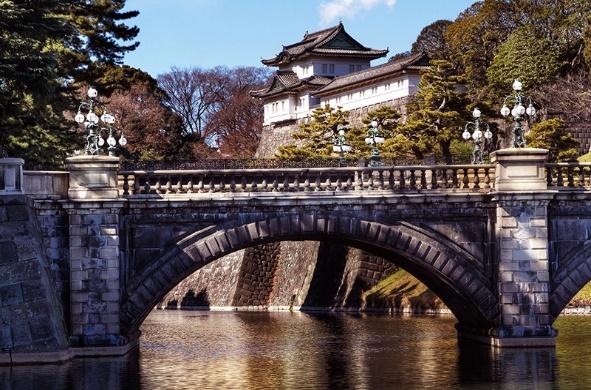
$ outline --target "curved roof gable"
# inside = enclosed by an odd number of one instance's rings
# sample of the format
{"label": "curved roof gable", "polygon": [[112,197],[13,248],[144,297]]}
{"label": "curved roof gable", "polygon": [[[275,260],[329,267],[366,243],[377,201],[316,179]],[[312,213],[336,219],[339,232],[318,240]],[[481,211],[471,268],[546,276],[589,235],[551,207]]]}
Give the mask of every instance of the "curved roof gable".
{"label": "curved roof gable", "polygon": [[301,41],[288,45],[284,46],[281,52],[271,59],[263,59],[262,63],[269,66],[277,66],[289,63],[301,58],[313,55],[320,56],[337,56],[342,57],[374,59],[385,56],[389,50],[380,50],[368,48],[362,45],[347,33],[342,23],[337,26],[311,33],[306,33]]}

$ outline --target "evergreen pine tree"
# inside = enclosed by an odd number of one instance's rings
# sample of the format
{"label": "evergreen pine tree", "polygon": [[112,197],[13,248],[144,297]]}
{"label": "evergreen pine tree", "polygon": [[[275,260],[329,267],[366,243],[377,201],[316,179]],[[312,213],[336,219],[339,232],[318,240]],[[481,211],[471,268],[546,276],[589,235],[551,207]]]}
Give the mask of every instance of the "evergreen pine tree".
{"label": "evergreen pine tree", "polygon": [[577,141],[569,134],[564,130],[564,123],[561,119],[554,118],[534,124],[526,137],[527,142],[529,147],[536,148],[549,149],[548,158],[548,162],[567,161],[576,159],[577,155]]}
{"label": "evergreen pine tree", "polygon": [[348,112],[340,110],[341,107],[333,108],[329,105],[324,105],[326,106],[317,108],[313,111],[311,120],[300,125],[299,131],[295,132],[292,137],[296,142],[286,146],[279,147],[277,155],[279,158],[290,159],[323,158],[333,157],[332,148],[338,125],[348,125]]}
{"label": "evergreen pine tree", "polygon": [[456,74],[451,63],[444,60],[433,60],[430,67],[423,72],[419,86],[419,91],[412,102],[408,106],[408,117],[406,123],[397,128],[389,147],[404,150],[409,147],[418,159],[423,159],[425,155],[438,149],[444,157],[448,165],[452,163],[451,145],[453,140],[461,138],[461,132],[459,128],[463,125],[462,113],[466,104],[464,95],[458,88],[462,82],[462,78]]}

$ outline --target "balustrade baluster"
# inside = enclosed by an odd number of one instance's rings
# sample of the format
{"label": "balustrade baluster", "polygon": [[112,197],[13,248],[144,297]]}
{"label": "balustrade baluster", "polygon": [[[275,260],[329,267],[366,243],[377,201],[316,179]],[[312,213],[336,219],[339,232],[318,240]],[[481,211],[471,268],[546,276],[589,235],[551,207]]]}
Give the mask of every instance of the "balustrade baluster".
{"label": "balustrade baluster", "polygon": [[384,170],[381,168],[379,168],[378,173],[378,189],[380,190],[384,190]]}
{"label": "balustrade baluster", "polygon": [[409,188],[411,190],[415,190],[417,189],[416,182],[416,174],[414,169],[410,169]]}
{"label": "balustrade baluster", "polygon": [[247,182],[246,178],[244,174],[241,175],[241,180],[240,191],[242,192],[246,192],[247,190]]}
{"label": "balustrade baluster", "polygon": [[290,187],[288,175],[286,174],[285,173],[283,177],[284,177],[282,189],[283,192],[288,192],[290,190],[289,185]]}
{"label": "balustrade baluster", "polygon": [[266,177],[263,176],[263,178],[261,184],[261,188],[262,192],[266,192],[268,191],[268,187]]}
{"label": "balustrade baluster", "polygon": [[387,189],[389,190],[393,190],[395,185],[394,176],[394,170],[392,169],[388,169],[388,174]]}
{"label": "balustrade baluster", "polygon": [[403,169],[401,169],[397,172],[399,172],[399,189],[402,191],[406,189],[406,183],[405,170]]}
{"label": "balustrade baluster", "polygon": [[567,171],[568,187],[572,188],[572,187],[576,186],[574,184],[574,167],[570,166],[567,166]]}
{"label": "balustrade baluster", "polygon": [[363,189],[363,171],[355,171],[354,182],[355,180],[355,190],[359,191]]}
{"label": "balustrade baluster", "polygon": [[123,195],[129,195],[129,177],[127,174],[123,174]]}
{"label": "balustrade baluster", "polygon": [[474,173],[473,188],[474,190],[479,191],[480,191],[480,172],[479,168],[475,168],[474,170],[473,168]]}
{"label": "balustrade baluster", "polygon": [[308,175],[307,175],[304,181],[304,190],[305,192],[310,191],[310,183]]}
{"label": "balustrade baluster", "polygon": [[452,186],[451,188],[455,189],[459,188],[459,180],[458,175],[459,173],[457,168],[450,168],[449,170],[451,177],[451,182]]}
{"label": "balustrade baluster", "polygon": [[373,190],[374,188],[374,179],[373,181],[374,171],[372,170],[368,172],[368,178],[367,189],[369,190]]}
{"label": "balustrade baluster", "polygon": [[220,177],[219,192],[225,192],[226,184],[226,175],[224,174],[223,173]]}
{"label": "balustrade baluster", "polygon": [[197,192],[199,193],[203,193],[204,191],[204,180],[203,176],[199,175],[199,178],[197,186]]}
{"label": "balustrade baluster", "polygon": [[332,182],[330,174],[329,176],[328,174],[324,184],[324,190],[327,191],[331,191],[333,190],[332,186]]}
{"label": "balustrade baluster", "polygon": [[145,194],[149,194],[151,190],[150,179],[151,178],[147,175],[145,176],[144,187],[144,192]]}
{"label": "balustrade baluster", "polygon": [[337,176],[336,185],[336,191],[338,192],[342,191],[342,186],[341,177],[339,176]]}
{"label": "balustrade baluster", "polygon": [[251,182],[251,192],[257,192],[258,190],[258,184],[256,176],[253,176]]}
{"label": "balustrade baluster", "polygon": [[462,184],[461,188],[464,189],[469,189],[469,169],[467,168],[462,168],[463,177],[462,178]]}
{"label": "balustrade baluster", "polygon": [[433,190],[437,189],[438,187],[438,175],[440,171],[438,169],[432,168],[431,169],[431,182],[430,189]]}
{"label": "balustrade baluster", "polygon": [[160,177],[155,177],[156,183],[155,181],[154,189],[156,194],[162,194],[162,190],[161,179]]}
{"label": "balustrade baluster", "polygon": [[272,185],[272,192],[278,192],[279,188],[279,183],[277,174],[276,176],[275,174],[274,179]]}
{"label": "balustrade baluster", "polygon": [[298,192],[300,191],[299,186],[300,188],[299,178],[297,174],[296,175],[294,179],[294,183],[293,190],[294,192]]}
{"label": "balustrade baluster", "polygon": [[230,186],[230,192],[234,193],[235,191],[236,193],[236,178],[235,174],[233,174],[231,175]]}
{"label": "balustrade baluster", "polygon": [[556,167],[557,171],[557,184],[556,182],[557,187],[563,187],[564,183],[563,182],[562,167],[560,166],[558,166]]}
{"label": "balustrade baluster", "polygon": [[420,171],[420,179],[421,189],[428,189],[427,182],[427,169],[423,168],[421,168]]}
{"label": "balustrade baluster", "polygon": [[210,172],[209,175],[208,173],[209,177],[208,192],[213,193],[215,189],[215,185],[214,183],[213,176]]}
{"label": "balustrade baluster", "polygon": [[[347,191],[351,191],[349,190],[353,189],[353,180],[355,180],[350,177],[352,176],[348,176],[347,178],[345,190]],[[356,172],[355,175],[357,174]]]}
{"label": "balustrade baluster", "polygon": [[318,173],[316,177],[314,188],[314,191],[321,191],[321,178],[320,180],[321,173]]}
{"label": "balustrade baluster", "polygon": [[172,191],[172,180],[171,176],[166,176],[165,190],[165,194],[170,194]]}
{"label": "balustrade baluster", "polygon": [[182,182],[182,176],[178,176],[177,183],[176,193],[179,194],[184,193]]}
{"label": "balustrade baluster", "polygon": [[547,186],[552,188],[554,180],[553,179],[553,168],[550,166],[546,166],[546,176]]}
{"label": "balustrade baluster", "polygon": [[583,166],[579,166],[577,167],[579,175],[578,176],[578,187],[584,187],[585,183],[584,172]]}

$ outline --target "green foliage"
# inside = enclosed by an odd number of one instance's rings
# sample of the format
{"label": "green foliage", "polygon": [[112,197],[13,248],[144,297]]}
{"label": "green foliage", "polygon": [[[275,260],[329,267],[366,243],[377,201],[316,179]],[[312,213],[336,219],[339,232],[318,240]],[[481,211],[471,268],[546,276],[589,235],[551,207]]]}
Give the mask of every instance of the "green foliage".
{"label": "green foliage", "polygon": [[297,142],[286,146],[280,147],[277,154],[278,158],[291,159],[322,158],[333,157],[332,148],[338,125],[348,125],[348,112],[340,110],[340,107],[332,108],[329,104],[323,107],[319,107],[313,111],[311,120],[300,125],[300,129],[292,135],[293,139]]}
{"label": "green foliage", "polygon": [[587,163],[591,162],[591,152],[590,152],[578,157],[577,160],[578,162]]}
{"label": "green foliage", "polygon": [[88,82],[98,77],[94,72],[96,61],[114,66],[120,62],[126,52],[135,48],[137,43],[127,45],[120,43],[131,40],[138,34],[138,28],[124,25],[125,20],[137,15],[137,11],[123,12],[125,0],[54,0],[16,1],[0,0],[0,148],[6,154],[23,158],[31,165],[54,166],[60,164],[65,156],[80,146],[82,139],[74,129],[75,123],[64,118],[63,114],[76,108],[76,91],[81,82]]}
{"label": "green foliage", "polygon": [[399,112],[390,106],[382,106],[368,113],[362,121],[365,127],[352,129],[349,133],[348,138],[353,148],[352,152],[355,157],[370,158],[372,146],[365,143],[368,128],[374,119],[378,122],[380,131],[385,139],[385,143],[379,147],[381,156],[387,158],[395,158],[406,157],[409,153],[409,143],[397,137],[396,130],[399,125],[399,121],[401,116]]}
{"label": "green foliage", "polygon": [[506,91],[510,91],[513,80],[518,79],[523,83],[525,90],[534,88],[550,81],[558,75],[560,67],[560,61],[558,49],[553,47],[550,41],[543,37],[536,36],[531,29],[521,28],[512,33],[509,37],[500,47],[491,65],[487,71],[488,82],[491,89],[501,95]]}
{"label": "green foliage", "polygon": [[451,143],[453,139],[460,139],[461,133],[458,129],[464,123],[460,112],[464,111],[466,104],[464,96],[458,89],[458,84],[462,83],[462,78],[456,74],[451,63],[444,60],[435,60],[431,62],[431,67],[423,72],[419,86],[419,90],[414,101],[408,105],[409,114],[406,123],[397,129],[396,135],[402,135],[405,139],[409,140],[412,151],[418,159],[423,159],[426,154],[432,152],[437,145],[447,162],[452,164]]}
{"label": "green foliage", "polygon": [[559,119],[549,119],[535,124],[526,136],[526,140],[529,147],[547,149],[549,150],[548,161],[552,162],[561,161],[569,161],[577,158],[577,142],[572,136],[564,131],[564,122]]}
{"label": "green foliage", "polygon": [[448,55],[448,49],[445,34],[447,28],[452,22],[448,20],[438,20],[423,28],[416,40],[413,44],[411,49],[412,53],[424,53],[431,59],[446,59]]}

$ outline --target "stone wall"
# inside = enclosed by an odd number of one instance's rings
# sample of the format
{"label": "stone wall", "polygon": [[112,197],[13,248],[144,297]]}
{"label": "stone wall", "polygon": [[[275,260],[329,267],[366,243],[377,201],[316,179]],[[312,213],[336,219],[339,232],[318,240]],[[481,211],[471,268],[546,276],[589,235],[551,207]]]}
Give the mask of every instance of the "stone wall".
{"label": "stone wall", "polygon": [[[0,196],[0,343],[0,347],[5,353],[8,349],[14,352],[53,352],[62,351],[68,348],[67,332],[63,318],[62,306],[57,296],[50,264],[43,250],[43,238],[37,221],[32,209],[32,202],[23,196]],[[59,239],[51,242],[58,247]]]}
{"label": "stone wall", "polygon": [[194,309],[214,309],[217,307],[230,307],[234,306],[234,299],[242,266],[242,262],[245,250],[242,250],[217,260],[200,269],[184,280],[165,297],[158,308],[177,309],[183,309],[187,308]]}
{"label": "stone wall", "polygon": [[[292,134],[299,129],[299,125],[309,119],[301,119],[297,121],[289,121],[271,125],[264,126],[263,129],[259,146],[255,155],[256,158],[273,158],[279,147],[293,143]],[[404,98],[364,107],[349,111],[349,117],[350,125],[356,127],[363,126],[362,120],[369,114],[367,113],[386,105],[394,107],[400,112],[404,118],[406,114],[406,105],[408,99]]]}

